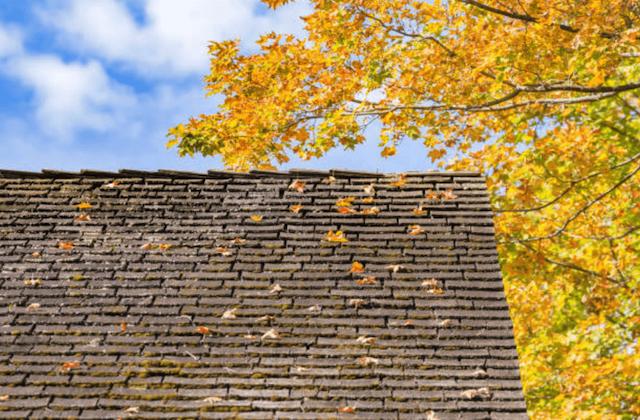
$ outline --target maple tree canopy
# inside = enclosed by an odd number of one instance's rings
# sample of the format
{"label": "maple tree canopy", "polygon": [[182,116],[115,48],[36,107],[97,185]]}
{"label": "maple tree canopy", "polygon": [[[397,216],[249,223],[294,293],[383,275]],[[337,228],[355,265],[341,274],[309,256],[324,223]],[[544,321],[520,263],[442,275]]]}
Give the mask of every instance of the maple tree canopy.
{"label": "maple tree canopy", "polygon": [[[521,0],[513,2],[490,0],[413,1],[409,0],[311,0],[314,12],[305,18],[306,39],[272,32],[259,38],[257,54],[244,55],[237,40],[210,43],[211,74],[204,78],[208,95],[221,94],[224,100],[217,114],[200,116],[170,129],[168,147],[177,145],[179,154],[221,155],[226,165],[235,169],[268,168],[287,161],[292,153],[306,159],[320,156],[336,146],[352,149],[365,140],[364,132],[371,123],[379,122],[381,155],[393,156],[404,141],[422,141],[433,160],[450,170],[479,170],[487,176],[496,216],[500,255],[521,358],[523,380],[530,413],[537,419],[577,418],[632,419],[640,415],[637,387],[640,383],[640,324],[639,263],[640,195],[637,183],[640,166],[639,36],[640,4],[637,0]],[[289,0],[262,0],[275,9]]]}

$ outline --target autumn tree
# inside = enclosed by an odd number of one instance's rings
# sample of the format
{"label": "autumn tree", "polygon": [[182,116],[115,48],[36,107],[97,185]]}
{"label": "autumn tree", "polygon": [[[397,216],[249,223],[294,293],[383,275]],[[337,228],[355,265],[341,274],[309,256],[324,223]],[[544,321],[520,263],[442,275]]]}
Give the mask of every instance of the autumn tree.
{"label": "autumn tree", "polygon": [[[217,115],[201,115],[170,130],[168,146],[177,145],[180,154],[221,155],[226,165],[236,169],[269,168],[294,154],[306,159],[320,156],[334,147],[354,148],[365,140],[365,130],[373,123],[379,123],[381,155],[393,156],[404,141],[422,141],[432,159],[450,170],[480,170],[487,176],[496,216],[499,251],[519,349],[526,399],[533,419],[631,419],[640,417],[640,338],[639,245],[640,216],[638,174],[640,170],[640,74],[639,57],[640,3],[636,0],[442,0],[311,0],[314,12],[304,18],[306,38],[269,32],[258,40],[259,52],[248,55],[241,53],[239,41],[212,42],[210,46],[211,74],[205,77],[207,93],[225,97]],[[275,9],[289,0],[263,0]]]}

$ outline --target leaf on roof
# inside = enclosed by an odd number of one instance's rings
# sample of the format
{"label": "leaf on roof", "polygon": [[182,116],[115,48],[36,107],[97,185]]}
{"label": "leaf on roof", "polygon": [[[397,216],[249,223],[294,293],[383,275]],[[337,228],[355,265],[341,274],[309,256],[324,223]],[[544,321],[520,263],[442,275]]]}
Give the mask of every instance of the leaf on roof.
{"label": "leaf on roof", "polygon": [[424,196],[429,200],[439,200],[439,198],[438,194],[432,191],[432,190],[428,190],[430,191]]}
{"label": "leaf on roof", "polygon": [[61,249],[73,249],[73,243],[69,242],[67,243],[60,241],[58,243],[58,247]]}
{"label": "leaf on roof", "polygon": [[74,206],[80,209],[88,209],[92,208],[92,205],[86,202],[83,202]]}
{"label": "leaf on roof", "polygon": [[209,333],[212,331],[209,328],[201,326],[200,326],[197,328],[198,332],[205,334]]}
{"label": "leaf on roof", "polygon": [[435,412],[431,411],[427,411],[426,414],[427,415],[426,420],[440,420],[437,416],[436,418]]}
{"label": "leaf on roof", "polygon": [[61,371],[65,371],[70,370],[74,368],[78,368],[80,366],[80,362],[77,360],[73,362],[66,362],[60,369]]}
{"label": "leaf on roof", "polygon": [[224,399],[218,396],[211,396],[206,398],[205,398],[202,400],[201,401],[207,404],[214,404],[217,402],[222,402],[223,400]]}
{"label": "leaf on roof", "polygon": [[90,216],[89,216],[83,212],[77,217],[76,216],[76,220],[81,221],[91,221],[91,220]]}
{"label": "leaf on roof", "polygon": [[297,214],[298,214],[302,207],[300,202],[296,205],[292,205],[289,209],[291,211]]}
{"label": "leaf on roof", "polygon": [[170,244],[159,244],[158,247],[160,250],[164,251],[168,249],[173,245]]}
{"label": "leaf on roof", "polygon": [[347,197],[349,198],[344,198],[338,199],[335,205],[339,207],[347,207],[351,206],[351,204],[355,199],[355,197]]}
{"label": "leaf on roof", "polygon": [[352,268],[350,269],[349,273],[354,273],[363,272],[365,271],[362,264],[356,261],[355,260],[352,264]]}
{"label": "leaf on roof", "polygon": [[319,305],[315,305],[308,307],[307,310],[310,311],[317,312],[322,310],[322,307]]}
{"label": "leaf on roof", "polygon": [[389,185],[392,187],[401,187],[405,184],[407,183],[407,179],[405,179],[406,175],[402,174],[401,174],[399,178],[400,178],[399,180],[390,182]]}
{"label": "leaf on roof", "polygon": [[362,285],[367,284],[377,284],[376,278],[372,276],[361,279],[356,280],[356,282]]}
{"label": "leaf on roof", "polygon": [[329,177],[324,179],[323,181],[328,184],[330,184],[336,181],[336,178],[333,176],[329,176]]}
{"label": "leaf on roof", "polygon": [[352,209],[350,209],[346,207],[340,207],[336,210],[340,213],[345,214],[352,214],[356,213],[356,211]]}
{"label": "leaf on roof", "polygon": [[357,342],[361,345],[369,345],[375,342],[376,339],[372,337],[361,336],[357,338]]}
{"label": "leaf on roof", "polygon": [[297,372],[301,372],[308,371],[309,369],[305,367],[299,366],[293,366],[293,370],[294,368]]}
{"label": "leaf on roof", "polygon": [[222,256],[228,256],[232,255],[232,253],[228,251],[228,247],[219,247],[221,248],[216,248],[216,251],[220,252]]}
{"label": "leaf on roof", "polygon": [[416,235],[424,232],[424,230],[418,225],[411,225],[407,228],[409,229],[409,234],[412,235]]}
{"label": "leaf on roof", "polygon": [[4,395],[0,396],[0,401],[8,401],[9,399],[9,395]]}
{"label": "leaf on roof", "polygon": [[221,318],[224,319],[235,319],[236,317],[235,313],[237,309],[238,308],[234,308],[224,312]]}
{"label": "leaf on roof", "polygon": [[246,239],[236,238],[230,242],[233,244],[243,244],[247,242],[247,240]]}
{"label": "leaf on roof", "polygon": [[478,377],[485,377],[487,376],[487,372],[481,369],[478,369],[472,373],[473,376]]}
{"label": "leaf on roof", "polygon": [[451,319],[446,319],[438,324],[438,326],[443,327],[448,327],[451,323]]}
{"label": "leaf on roof", "polygon": [[419,207],[413,210],[414,213],[418,215],[421,215],[427,213],[427,210],[423,210],[422,205],[419,206]]}
{"label": "leaf on roof", "polygon": [[427,280],[423,280],[422,285],[424,287],[428,287],[433,288],[437,287],[437,283],[438,284],[436,279],[425,279]]}
{"label": "leaf on roof", "polygon": [[31,303],[27,308],[27,310],[37,310],[42,306],[38,303]]}
{"label": "leaf on roof", "polygon": [[253,215],[249,217],[251,218],[251,219],[256,222],[261,222],[263,218],[261,215]]}
{"label": "leaf on roof", "polygon": [[276,318],[270,315],[267,314],[255,320],[254,323],[268,321],[272,321]]}
{"label": "leaf on roof", "polygon": [[243,336],[244,338],[252,340],[256,339],[256,336],[249,333],[250,334],[247,334]]}
{"label": "leaf on roof", "polygon": [[121,331],[124,331],[122,332],[126,331],[127,327],[126,322],[122,321],[124,322],[121,322]]}
{"label": "leaf on roof", "polygon": [[453,194],[453,188],[450,189],[442,192],[441,191],[441,195],[442,199],[447,200],[452,200],[458,197],[457,195]]}
{"label": "leaf on roof", "polygon": [[372,207],[368,209],[364,209],[361,213],[367,215],[374,215],[380,213],[380,209],[377,207]]}
{"label": "leaf on roof", "polygon": [[348,406],[344,406],[346,407],[339,407],[338,410],[341,413],[354,413],[356,412],[355,408]]}
{"label": "leaf on roof", "polygon": [[269,293],[276,293],[282,291],[282,287],[278,284],[273,284],[269,289]]}
{"label": "leaf on roof", "polygon": [[36,258],[40,258],[41,256],[41,254],[37,252],[33,253],[32,252],[32,257]]}
{"label": "leaf on roof", "polygon": [[291,183],[288,187],[289,190],[296,190],[301,193],[305,192],[304,191],[304,188],[306,184],[307,183],[301,182],[297,179]]}
{"label": "leaf on roof", "polygon": [[371,183],[369,184],[364,186],[364,192],[367,194],[371,195],[375,194],[375,188],[374,190],[375,183]]}
{"label": "leaf on roof", "polygon": [[396,273],[405,269],[405,267],[399,264],[395,264],[397,265],[390,265],[385,267],[386,269],[391,271],[394,273]]}
{"label": "leaf on roof", "polygon": [[483,398],[481,399],[490,398],[491,396],[491,392],[488,388],[484,387],[485,388],[474,389],[470,389],[466,391],[461,392],[460,394],[463,398],[468,399]]}
{"label": "leaf on roof", "polygon": [[116,188],[119,183],[119,181],[114,181],[111,183],[105,184],[103,187],[103,188],[108,189]]}
{"label": "leaf on roof", "polygon": [[358,360],[366,366],[372,364],[377,364],[379,363],[379,359],[371,357],[363,357],[365,358],[361,358]]}
{"label": "leaf on roof", "polygon": [[147,250],[151,248],[152,247],[152,243],[151,242],[147,242],[147,243],[139,247],[140,249],[144,249]]}
{"label": "leaf on roof", "polygon": [[261,338],[262,340],[269,339],[278,339],[281,337],[280,336],[277,331],[273,328],[263,334]]}
{"label": "leaf on roof", "polygon": [[354,306],[356,310],[358,307],[365,304],[366,302],[365,300],[361,299],[351,299],[348,301],[348,305],[350,306]]}
{"label": "leaf on roof", "polygon": [[363,198],[362,201],[363,203],[367,203],[368,204],[373,202],[374,201],[374,197],[365,197],[367,198]]}
{"label": "leaf on roof", "polygon": [[139,407],[135,406],[133,407],[131,407],[125,410],[124,411],[124,412],[131,413],[135,413],[139,412]]}
{"label": "leaf on roof", "polygon": [[333,231],[329,231],[329,233],[324,237],[323,238],[324,241],[333,242],[348,242],[348,241],[344,236],[343,231],[337,231],[334,233]]}
{"label": "leaf on roof", "polygon": [[406,320],[403,324],[403,326],[409,326],[413,324],[413,320]]}

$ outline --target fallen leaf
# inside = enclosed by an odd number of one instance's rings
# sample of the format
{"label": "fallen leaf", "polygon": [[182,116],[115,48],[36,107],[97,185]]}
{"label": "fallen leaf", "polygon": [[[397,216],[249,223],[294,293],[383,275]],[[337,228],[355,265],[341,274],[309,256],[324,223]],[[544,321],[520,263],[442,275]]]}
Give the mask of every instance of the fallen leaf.
{"label": "fallen leaf", "polygon": [[361,363],[362,363],[366,366],[370,364],[377,364],[379,363],[379,359],[371,357],[365,357],[359,359]]}
{"label": "fallen leaf", "polygon": [[297,178],[293,183],[288,186],[288,189],[292,190],[296,190],[301,193],[303,193],[306,183],[302,182],[300,182]]}
{"label": "fallen leaf", "polygon": [[473,399],[477,397],[484,398],[489,398],[491,397],[491,393],[489,389],[485,387],[486,388],[472,389],[461,392],[460,394],[463,398],[468,399]]}
{"label": "fallen leaf", "polygon": [[276,330],[272,328],[273,329],[271,329],[263,334],[261,338],[262,340],[267,339],[279,339],[280,337]]}
{"label": "fallen leaf", "polygon": [[259,322],[268,321],[272,321],[275,319],[274,317],[267,314],[255,320],[254,323]]}
{"label": "fallen leaf", "polygon": [[359,306],[365,304],[366,302],[365,300],[361,299],[351,299],[348,301],[348,305],[350,306],[354,306],[356,310]]}
{"label": "fallen leaf", "polygon": [[74,207],[78,207],[80,209],[87,209],[92,208],[92,205],[86,202],[83,202],[79,204]]}
{"label": "fallen leaf", "polygon": [[279,284],[275,284],[271,286],[269,290],[270,290],[269,293],[276,293],[281,291],[282,289],[282,288]]}
{"label": "fallen leaf", "polygon": [[451,320],[449,319],[447,319],[443,321],[438,324],[441,327],[447,327],[451,324]]}
{"label": "fallen leaf", "polygon": [[42,306],[38,303],[32,303],[34,304],[30,304],[27,308],[27,310],[37,310]]}
{"label": "fallen leaf", "polygon": [[128,413],[135,413],[139,412],[139,407],[135,406],[133,407],[131,407],[125,410],[124,411]]}
{"label": "fallen leaf", "polygon": [[254,215],[250,216],[251,219],[256,222],[261,222],[263,218],[262,216],[258,215]]}
{"label": "fallen leaf", "polygon": [[86,215],[83,211],[76,219],[76,220],[81,221],[91,221],[91,220],[90,216]]}
{"label": "fallen leaf", "polygon": [[126,331],[127,327],[126,323],[123,321],[121,324],[121,329],[122,331]]}
{"label": "fallen leaf", "polygon": [[368,197],[361,200],[363,201],[363,202],[368,204],[373,202],[374,201],[374,197]]}
{"label": "fallen leaf", "polygon": [[487,376],[487,372],[481,369],[477,369],[479,370],[474,371],[472,375],[478,377],[483,377]]}
{"label": "fallen leaf", "polygon": [[236,317],[235,313],[237,309],[238,308],[234,308],[224,312],[221,318],[224,319],[235,319]]}
{"label": "fallen leaf", "polygon": [[211,396],[206,398],[205,398],[202,400],[201,401],[207,404],[214,404],[214,403],[223,401],[223,399],[221,397],[217,396]]}
{"label": "fallen leaf", "polygon": [[216,248],[216,251],[220,252],[223,256],[228,256],[232,255],[232,253],[228,251],[228,247],[223,247],[225,248],[220,247],[222,248]]}
{"label": "fallen leaf", "polygon": [[344,406],[346,407],[340,407],[338,410],[339,412],[344,413],[354,413],[356,412],[355,408],[348,406]]}
{"label": "fallen leaf", "polygon": [[288,209],[297,214],[298,214],[301,209],[302,208],[301,203],[296,204],[298,205],[293,205]]}
{"label": "fallen leaf", "polygon": [[380,209],[376,207],[372,207],[368,209],[364,209],[361,213],[367,215],[372,214],[376,214],[380,213]]}
{"label": "fallen leaf", "polygon": [[140,245],[140,249],[144,249],[147,250],[151,248],[153,243],[149,242],[145,244],[141,246]]}
{"label": "fallen leaf", "polygon": [[452,200],[458,197],[457,195],[453,194],[453,188],[446,191],[441,192],[441,195],[442,199],[448,200]]}
{"label": "fallen leaf", "polygon": [[335,205],[339,207],[347,207],[351,206],[351,204],[355,199],[355,197],[350,197],[346,198],[342,198],[337,201]]}
{"label": "fallen leaf", "polygon": [[377,284],[376,278],[372,276],[362,279],[356,280],[356,282],[362,285],[367,284]]}
{"label": "fallen leaf", "polygon": [[405,176],[407,175],[400,175],[400,179],[399,180],[394,182],[393,181],[388,184],[392,187],[401,187],[405,184],[407,183],[407,179],[405,179]]}
{"label": "fallen leaf", "polygon": [[351,214],[356,213],[356,211],[348,208],[346,207],[340,207],[336,210],[339,212],[343,214]]}
{"label": "fallen leaf", "polygon": [[420,215],[427,213],[427,211],[422,209],[422,206],[419,207],[413,210],[414,213]]}
{"label": "fallen leaf", "polygon": [[350,273],[364,272],[365,271],[362,264],[356,261],[355,260],[352,264],[352,267],[349,272]]}
{"label": "fallen leaf", "polygon": [[426,414],[427,415],[426,420],[440,420],[435,414],[434,412],[430,410],[431,411],[427,411]]}
{"label": "fallen leaf", "polygon": [[115,188],[119,183],[119,181],[114,181],[111,183],[107,184],[102,187],[108,189]]}
{"label": "fallen leaf", "polygon": [[365,193],[370,195],[375,194],[375,188],[374,190],[375,183],[371,183],[369,184],[364,186],[364,191]]}
{"label": "fallen leaf", "polygon": [[431,190],[429,190],[425,197],[429,200],[439,200],[439,195]]}
{"label": "fallen leaf", "polygon": [[236,238],[232,241],[231,241],[232,243],[237,244],[242,244],[247,242],[247,240],[246,239]]}
{"label": "fallen leaf", "polygon": [[66,371],[74,368],[78,368],[80,366],[80,362],[77,360],[73,362],[67,362],[59,369],[62,371]]}
{"label": "fallen leaf", "polygon": [[32,257],[39,258],[41,257],[41,254],[37,252],[36,252],[32,254]]}
{"label": "fallen leaf", "polygon": [[301,372],[308,371],[309,369],[305,367],[299,366],[293,366],[293,367],[297,372]]}
{"label": "fallen leaf", "polygon": [[256,336],[254,335],[248,334],[243,336],[244,338],[252,340],[256,338]]}
{"label": "fallen leaf", "polygon": [[328,231],[330,232],[323,238],[323,240],[331,242],[348,242],[348,240],[344,237],[343,232],[344,231],[336,231],[334,234],[332,231]]}
{"label": "fallen leaf", "polygon": [[403,326],[408,326],[413,324],[413,320],[406,320],[403,324]]}
{"label": "fallen leaf", "polygon": [[325,182],[328,184],[330,184],[336,181],[336,178],[333,176],[329,176],[329,177],[324,179],[324,183]]}
{"label": "fallen leaf", "polygon": [[200,326],[196,329],[198,329],[198,332],[205,334],[209,333],[212,331],[209,328],[201,326]]}
{"label": "fallen leaf", "polygon": [[315,312],[323,310],[321,309],[323,308],[319,305],[314,305],[307,308],[308,311],[312,311]]}
{"label": "fallen leaf", "polygon": [[405,267],[401,265],[397,264],[395,265],[391,265],[384,267],[388,270],[390,270],[394,273],[396,273],[405,269]]}
{"label": "fallen leaf", "polygon": [[428,280],[423,280],[422,285],[424,287],[430,287],[434,288],[437,287],[437,280],[435,279],[426,279]]}
{"label": "fallen leaf", "polygon": [[167,250],[168,249],[173,245],[170,244],[162,244],[158,245],[158,248],[163,251]]}
{"label": "fallen leaf", "polygon": [[418,225],[411,225],[407,228],[409,228],[409,234],[412,235],[416,235],[424,232],[424,230]]}
{"label": "fallen leaf", "polygon": [[369,345],[375,342],[376,339],[372,337],[371,337],[362,336],[357,338],[357,342],[361,345]]}
{"label": "fallen leaf", "polygon": [[59,248],[62,249],[73,249],[73,243],[69,242],[70,243],[65,243],[61,241],[59,241],[58,244]]}
{"label": "fallen leaf", "polygon": [[0,396],[0,401],[8,401],[9,399],[9,395],[2,395],[4,396]]}

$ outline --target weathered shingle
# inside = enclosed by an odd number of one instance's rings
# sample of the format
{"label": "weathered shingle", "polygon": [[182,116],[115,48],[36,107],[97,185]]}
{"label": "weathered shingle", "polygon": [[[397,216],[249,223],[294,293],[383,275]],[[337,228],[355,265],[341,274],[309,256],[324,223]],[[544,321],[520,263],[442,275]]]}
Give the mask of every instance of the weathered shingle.
{"label": "weathered shingle", "polygon": [[[0,418],[50,418],[115,419],[119,418],[278,419],[430,419],[523,420],[527,418],[512,328],[497,259],[491,208],[483,178],[474,173],[408,173],[405,177],[348,170],[232,173],[217,170],[204,173],[163,170],[155,172],[123,170],[118,173],[84,170],[80,173],[45,171],[38,173],[0,170]],[[327,242],[328,231],[342,231],[347,242]],[[336,201],[351,198],[351,213],[339,213]],[[306,183],[302,193],[288,187],[296,180]],[[350,272],[355,261],[363,265],[363,271]],[[79,203],[90,203],[91,209],[79,209]],[[365,191],[372,182],[376,193]],[[77,220],[83,212],[91,220]],[[456,197],[442,198],[446,190]],[[301,204],[297,214],[290,208]]]}

